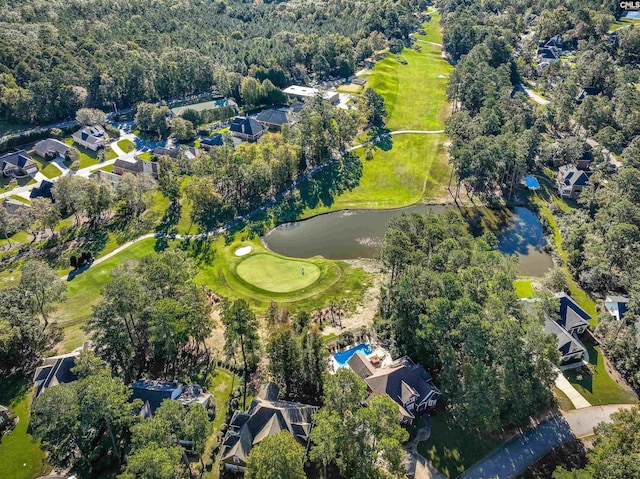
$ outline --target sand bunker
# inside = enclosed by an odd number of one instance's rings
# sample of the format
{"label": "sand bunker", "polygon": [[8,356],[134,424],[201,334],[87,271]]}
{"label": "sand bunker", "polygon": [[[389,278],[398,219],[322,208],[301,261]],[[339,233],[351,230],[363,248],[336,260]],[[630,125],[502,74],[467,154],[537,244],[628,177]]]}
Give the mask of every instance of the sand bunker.
{"label": "sand bunker", "polygon": [[439,75],[438,77],[439,79],[443,79],[447,77],[443,75]]}
{"label": "sand bunker", "polygon": [[250,246],[244,246],[235,250],[234,254],[237,256],[243,256],[248,254],[252,251],[252,247]]}

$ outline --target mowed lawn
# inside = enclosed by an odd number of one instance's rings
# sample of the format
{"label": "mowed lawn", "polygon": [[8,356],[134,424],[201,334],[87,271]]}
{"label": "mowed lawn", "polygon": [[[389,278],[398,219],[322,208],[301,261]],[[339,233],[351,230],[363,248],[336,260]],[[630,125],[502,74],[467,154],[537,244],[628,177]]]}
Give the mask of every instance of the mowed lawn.
{"label": "mowed lawn", "polygon": [[374,89],[383,96],[388,111],[387,126],[390,130],[440,130],[444,128],[444,121],[451,111],[446,99],[447,78],[454,68],[441,57],[441,49],[435,46],[419,42],[421,52],[405,48],[399,56],[406,64],[399,62],[393,54],[378,62],[374,66],[365,76],[368,81],[367,86]]}
{"label": "mowed lawn", "polygon": [[456,477],[486,455],[500,444],[499,440],[490,437],[482,436],[472,432],[464,430],[454,423],[449,413],[438,412],[436,415],[428,418],[431,424],[431,434],[429,440],[418,443],[418,452],[426,458],[441,472],[450,477]]}
{"label": "mowed lawn", "polygon": [[249,256],[237,265],[236,271],[239,277],[250,284],[264,290],[282,293],[296,291],[312,285],[321,276],[321,269],[316,265],[306,261],[287,259],[268,254],[261,253]]}
{"label": "mowed lawn", "polygon": [[33,390],[27,389],[30,385],[29,379],[13,376],[6,378],[0,378],[0,404],[7,406],[17,414],[19,421],[14,430],[3,437],[0,443],[0,476],[13,479],[30,479],[48,473],[51,469],[44,461],[44,452],[40,449],[39,444],[28,432],[29,422],[29,405],[31,401]]}
{"label": "mowed lawn", "polygon": [[426,200],[442,198],[450,172],[445,145],[446,139],[445,134],[403,134],[391,137],[387,142],[392,146],[386,150],[377,147],[373,152],[373,158],[369,160],[365,159],[364,149],[355,150],[363,162],[362,176],[358,185],[353,189],[333,198],[333,203],[326,205],[322,204],[304,212],[303,216],[306,217],[325,212],[349,208],[390,208],[408,206]]}
{"label": "mowed lawn", "polygon": [[436,9],[431,8],[428,13],[431,18],[431,20],[423,24],[423,29],[425,33],[417,33],[413,35],[414,38],[426,41],[442,44],[442,36],[440,23],[441,17],[440,13]]}

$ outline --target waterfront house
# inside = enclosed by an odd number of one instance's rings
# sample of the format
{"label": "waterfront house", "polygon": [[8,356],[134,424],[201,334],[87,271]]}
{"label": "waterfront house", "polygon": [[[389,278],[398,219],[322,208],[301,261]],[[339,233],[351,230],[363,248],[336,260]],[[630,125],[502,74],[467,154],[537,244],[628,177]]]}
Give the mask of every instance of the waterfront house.
{"label": "waterfront house", "polygon": [[576,165],[565,165],[560,167],[556,177],[557,192],[560,197],[576,199],[580,194],[583,188],[587,186],[592,172],[590,171],[579,170]]}

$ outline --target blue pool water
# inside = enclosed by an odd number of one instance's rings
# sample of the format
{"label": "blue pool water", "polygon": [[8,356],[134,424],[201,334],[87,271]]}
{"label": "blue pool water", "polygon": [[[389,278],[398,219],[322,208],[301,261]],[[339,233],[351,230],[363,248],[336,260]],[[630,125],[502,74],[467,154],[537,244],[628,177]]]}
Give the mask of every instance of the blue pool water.
{"label": "blue pool water", "polygon": [[350,358],[359,351],[361,351],[366,355],[372,354],[371,347],[367,344],[360,344],[352,348],[335,354],[334,358],[341,368],[342,367],[346,366]]}
{"label": "blue pool water", "polygon": [[528,188],[536,190],[540,188],[540,186],[536,178],[532,176],[528,176],[524,178],[524,180],[525,184]]}

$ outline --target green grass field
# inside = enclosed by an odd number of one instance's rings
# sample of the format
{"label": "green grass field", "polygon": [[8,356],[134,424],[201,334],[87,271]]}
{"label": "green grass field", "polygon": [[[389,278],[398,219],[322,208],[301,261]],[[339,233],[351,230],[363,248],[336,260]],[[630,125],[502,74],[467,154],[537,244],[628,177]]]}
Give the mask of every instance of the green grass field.
{"label": "green grass field", "polygon": [[40,449],[39,444],[27,431],[29,424],[29,407],[33,392],[30,388],[30,380],[13,376],[8,378],[0,378],[0,404],[8,406],[18,415],[19,421],[14,430],[2,438],[0,444],[0,476],[13,479],[31,479],[48,473],[51,469],[44,461],[44,452]]}
{"label": "green grass field", "polygon": [[429,15],[432,19],[428,22],[425,22],[423,26],[424,34],[420,33],[417,33],[412,36],[417,39],[437,43],[442,43],[442,37],[440,24],[441,16],[435,9],[429,9]]}
{"label": "green grass field", "polygon": [[363,88],[361,85],[351,84],[346,84],[344,85],[340,85],[336,90],[341,93],[348,93],[353,95],[357,95],[361,92]]}
{"label": "green grass field", "polygon": [[286,293],[296,291],[310,286],[321,276],[321,269],[316,265],[307,261],[281,258],[270,254],[259,253],[248,256],[236,266],[236,272],[241,279],[256,287],[269,292]]}
{"label": "green grass field", "polygon": [[434,200],[443,196],[445,185],[450,173],[445,145],[446,137],[442,134],[427,135],[413,134],[394,135],[389,141],[392,146],[387,150],[376,148],[373,152],[373,157],[370,161],[365,159],[364,149],[356,150],[363,163],[362,175],[358,186],[335,197],[330,205],[322,204],[312,209],[307,209],[302,216],[306,217],[329,211],[350,208],[390,208],[406,206],[426,200]]}
{"label": "green grass field", "polygon": [[625,18],[627,17],[623,18],[619,21],[614,22],[611,26],[609,32],[612,32],[617,30],[621,28],[633,25],[640,24],[640,19],[630,18]]}
{"label": "green grass field", "polygon": [[[218,294],[232,299],[243,297],[259,310],[264,310],[272,299],[287,304],[293,309],[303,307],[310,310],[326,306],[330,301],[348,298],[356,302],[360,301],[369,282],[369,276],[360,268],[351,268],[347,263],[316,258],[302,261],[282,257],[268,253],[258,239],[250,240],[240,238],[233,242],[227,242],[221,237],[202,243],[189,245],[186,250],[195,255],[199,271],[196,282],[207,286]],[[60,346],[63,351],[71,350],[81,345],[86,338],[84,327],[92,312],[92,308],[101,298],[101,290],[110,279],[111,270],[125,262],[139,259],[156,251],[156,239],[150,238],[136,243],[105,261],[77,275],[67,282],[68,292],[66,300],[54,314],[64,330],[65,338]],[[254,255],[237,258],[234,253],[237,248],[248,244],[253,247]],[[237,271],[238,266],[248,260],[248,268],[243,272],[244,278]],[[181,240],[174,240],[169,245],[186,246]],[[300,279],[302,264],[305,269],[304,281]],[[294,286],[282,275],[291,275]]]}
{"label": "green grass field", "polygon": [[48,163],[44,168],[40,170],[42,174],[48,178],[54,178],[60,176],[62,173],[59,168],[55,165],[51,163]]}
{"label": "green grass field", "polygon": [[481,436],[462,429],[454,423],[451,417],[448,413],[439,412],[438,414],[429,418],[431,425],[431,435],[429,439],[418,444],[418,452],[430,461],[437,469],[448,477],[456,477],[499,445],[500,441],[492,438]]}
{"label": "green grass field", "polygon": [[80,169],[88,167],[99,163],[96,152],[95,152],[73,142],[73,137],[69,137],[64,140],[65,144],[72,146],[78,150],[80,154],[79,163],[79,167]]}
{"label": "green grass field", "polygon": [[633,403],[637,403],[637,398],[619,385],[608,375],[600,347],[596,346],[593,342],[585,341],[584,344],[588,351],[589,355],[589,362],[591,366],[592,375],[584,374],[581,375],[580,370],[574,369],[563,372],[567,378],[583,397],[593,405],[604,404]]}
{"label": "green grass field", "polygon": [[[441,48],[432,45],[420,43],[421,52],[405,48],[400,56],[407,64],[400,63],[393,54],[375,64],[373,68],[364,75],[368,81],[367,86],[374,89],[384,97],[388,113],[387,125],[390,130],[408,129],[413,130],[439,130],[444,128],[444,121],[451,110],[446,100],[447,78],[454,68],[441,57]],[[439,32],[431,33],[433,26],[426,23],[430,35],[438,35],[436,41],[442,41]]]}
{"label": "green grass field", "polygon": [[516,293],[519,298],[531,298],[535,297],[535,293],[532,285],[530,280],[523,279],[519,279],[514,281],[514,285]]}
{"label": "green grass field", "polygon": [[116,153],[111,147],[107,147],[105,151],[106,151],[106,155],[105,156],[106,160],[109,160],[116,159],[118,155]]}
{"label": "green grass field", "polygon": [[123,152],[128,153],[134,150],[135,148],[135,144],[129,140],[127,139],[123,139],[119,141],[118,140],[117,145]]}

